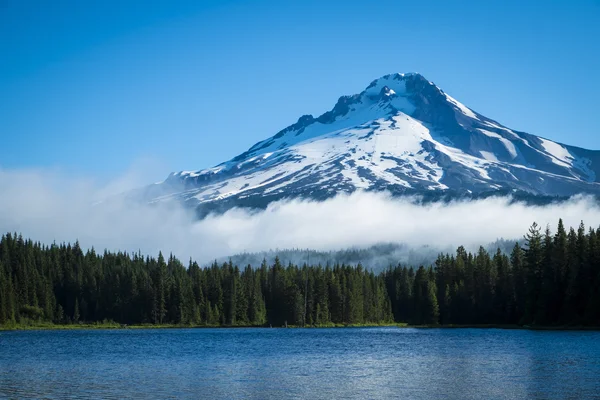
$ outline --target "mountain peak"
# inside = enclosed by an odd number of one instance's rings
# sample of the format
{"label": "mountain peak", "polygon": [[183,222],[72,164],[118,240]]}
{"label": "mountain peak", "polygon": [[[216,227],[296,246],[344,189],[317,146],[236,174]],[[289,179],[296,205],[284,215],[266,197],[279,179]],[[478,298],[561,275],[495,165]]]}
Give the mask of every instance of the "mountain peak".
{"label": "mountain peak", "polygon": [[424,76],[419,73],[413,72],[408,73],[399,73],[387,74],[371,82],[367,87],[364,92],[371,92],[373,88],[378,88],[382,86],[387,86],[394,90],[396,86],[413,88],[417,88],[417,83],[426,83],[430,85],[435,86],[434,84],[427,80]]}
{"label": "mountain peak", "polygon": [[379,78],[374,80],[369,86],[375,85],[378,81],[391,81],[395,80],[397,81],[401,81],[409,79],[425,79],[420,73],[414,72],[411,72],[407,73],[393,73],[384,75]]}
{"label": "mountain peak", "polygon": [[183,172],[170,175],[166,185],[152,186],[153,198],[166,199],[175,196],[193,204],[221,201],[225,199],[272,199],[279,196],[321,198],[356,190],[387,190],[397,194],[419,194],[450,190],[457,193],[477,193],[518,190],[541,195],[570,195],[583,192],[600,194],[600,152],[568,146],[525,133],[512,130],[470,109],[418,73],[396,73],[383,76],[371,82],[361,93],[341,96],[332,109],[318,116],[303,115],[296,122],[267,139],[257,143],[245,152],[215,167],[195,172]]}
{"label": "mountain peak", "polygon": [[[295,129],[300,129],[314,123],[331,124],[341,117],[345,116],[351,111],[356,111],[360,108],[368,107],[372,107],[374,103],[383,102],[387,103],[394,98],[402,98],[415,97],[415,93],[422,93],[425,86],[440,96],[443,92],[419,73],[412,72],[410,73],[397,73],[385,75],[373,81],[360,93],[352,95],[344,95],[340,97],[332,109],[315,118],[311,115],[304,115],[294,124],[279,132],[276,136],[284,132]],[[402,109],[412,113],[414,106],[403,100],[402,104],[394,104],[390,107],[386,108],[383,112],[396,112]]]}

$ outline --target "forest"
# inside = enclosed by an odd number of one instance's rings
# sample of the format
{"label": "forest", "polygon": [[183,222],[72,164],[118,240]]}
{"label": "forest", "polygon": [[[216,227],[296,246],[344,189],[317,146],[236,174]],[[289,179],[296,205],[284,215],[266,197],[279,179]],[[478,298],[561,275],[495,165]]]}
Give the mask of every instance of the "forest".
{"label": "forest", "polygon": [[586,229],[583,223],[576,229],[566,230],[561,219],[555,233],[534,223],[524,237],[523,245],[516,243],[509,255],[500,251],[490,254],[482,247],[474,254],[459,246],[455,254],[440,254],[434,265],[414,267],[397,265],[376,274],[366,265],[282,265],[278,258],[271,264],[236,266],[232,262],[216,263],[203,268],[191,259],[187,266],[173,255],[152,257],[121,252],[82,250],[78,242],[46,245],[9,233],[0,239],[0,326],[24,326],[40,323],[72,325],[112,322],[125,325],[240,326],[320,326],[407,323],[413,325],[495,325],[558,326],[600,326],[600,229]]}

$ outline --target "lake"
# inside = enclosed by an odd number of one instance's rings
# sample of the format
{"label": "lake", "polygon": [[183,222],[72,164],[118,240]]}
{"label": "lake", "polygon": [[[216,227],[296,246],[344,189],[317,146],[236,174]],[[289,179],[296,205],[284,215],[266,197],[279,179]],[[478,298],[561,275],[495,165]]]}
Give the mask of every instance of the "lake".
{"label": "lake", "polygon": [[466,399],[506,399],[537,398],[541,399],[592,398],[600,396],[600,332],[544,331],[481,329],[344,328],[339,329],[200,329],[25,331],[0,332],[0,398],[102,398],[111,399],[140,398],[275,399],[288,398],[329,399],[333,398],[356,399],[398,398],[417,399],[447,398]]}

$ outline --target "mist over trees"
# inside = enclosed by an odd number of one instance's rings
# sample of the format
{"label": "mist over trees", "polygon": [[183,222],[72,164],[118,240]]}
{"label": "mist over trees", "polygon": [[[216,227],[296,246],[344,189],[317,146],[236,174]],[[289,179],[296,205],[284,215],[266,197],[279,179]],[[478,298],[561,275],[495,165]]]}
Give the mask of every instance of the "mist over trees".
{"label": "mist over trees", "polygon": [[434,265],[415,268],[406,266],[390,267],[377,275],[368,266],[283,264],[278,260],[240,267],[229,261],[202,268],[192,260],[185,265],[173,255],[152,257],[137,254],[83,251],[78,243],[43,245],[14,234],[5,234],[0,241],[0,326],[49,322],[57,324],[109,321],[125,324],[168,324],[222,326],[324,326],[334,324],[377,324],[404,322],[417,325],[478,324],[563,325],[600,326],[600,230],[586,229],[583,223],[576,229],[566,230],[561,220],[555,233],[533,224],[524,237],[524,244],[515,243],[510,255],[500,250],[490,253],[483,247],[473,254],[460,246],[454,254],[440,254]]}
{"label": "mist over trees", "polygon": [[[221,263],[231,261],[238,265],[259,265],[265,260],[270,264],[274,263],[276,258],[286,265],[290,263],[300,265],[306,263],[312,265],[328,265],[342,264],[355,266],[359,264],[365,266],[377,273],[386,269],[391,265],[432,265],[436,260],[439,254],[453,251],[453,247],[448,245],[441,246],[437,242],[424,246],[413,246],[403,243],[381,243],[367,247],[353,247],[339,250],[321,251],[310,249],[281,249],[257,252],[248,252],[238,253],[231,256],[217,259]],[[504,252],[510,253],[516,240],[499,239],[484,246],[487,251],[494,252],[499,248]],[[476,246],[471,250],[477,250]]]}

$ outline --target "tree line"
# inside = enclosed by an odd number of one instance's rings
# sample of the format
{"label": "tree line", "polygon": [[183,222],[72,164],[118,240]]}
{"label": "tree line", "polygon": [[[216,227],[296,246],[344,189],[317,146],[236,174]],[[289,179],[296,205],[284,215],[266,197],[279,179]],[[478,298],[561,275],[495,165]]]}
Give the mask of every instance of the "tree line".
{"label": "tree line", "polygon": [[168,324],[222,326],[324,326],[334,324],[380,324],[403,322],[418,325],[454,324],[571,325],[600,326],[600,230],[586,229],[583,224],[567,232],[561,219],[554,234],[533,224],[525,236],[524,246],[516,243],[511,254],[489,253],[482,247],[474,254],[459,246],[455,254],[441,254],[433,266],[395,266],[377,274],[360,265],[283,265],[277,257],[273,263],[240,268],[231,261],[202,268],[191,259],[187,266],[171,254],[167,259],[160,252],[157,258],[123,252],[96,253],[94,249],[83,251],[78,243],[44,245],[11,233],[0,238],[0,325],[29,324],[39,322],[62,324],[113,321],[122,324]]}

